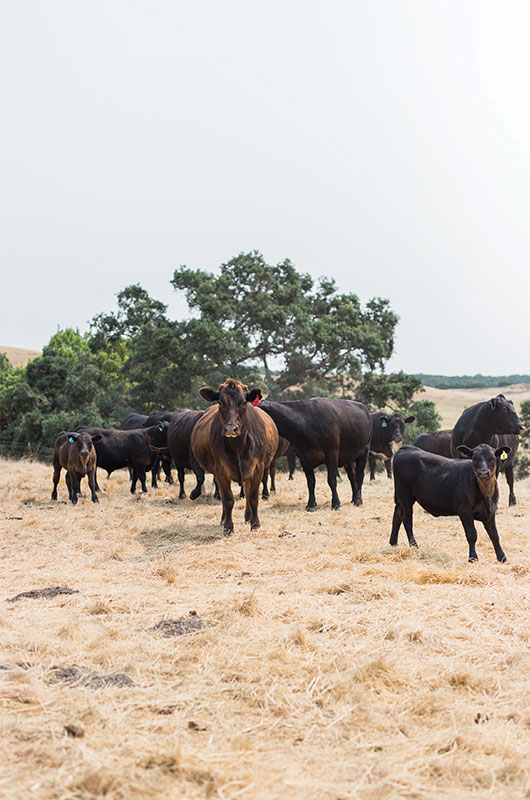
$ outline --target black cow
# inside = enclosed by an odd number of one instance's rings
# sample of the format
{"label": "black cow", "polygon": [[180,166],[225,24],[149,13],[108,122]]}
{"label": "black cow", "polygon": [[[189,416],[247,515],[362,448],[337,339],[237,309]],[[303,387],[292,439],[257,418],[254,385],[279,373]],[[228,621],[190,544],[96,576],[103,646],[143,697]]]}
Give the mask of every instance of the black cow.
{"label": "black cow", "polygon": [[[171,472],[172,459],[168,451],[160,454],[159,458],[155,462],[152,473],[153,477],[152,484],[155,488],[157,485],[157,480],[160,476],[160,469],[164,470],[165,478],[165,482],[169,484],[175,484]],[[151,427],[156,425],[160,422],[166,422],[170,423],[173,417],[180,412],[170,411],[163,412],[151,412],[140,427]]]}
{"label": "black cow", "polygon": [[66,469],[66,482],[69,493],[69,499],[73,504],[77,504],[77,496],[80,492],[80,480],[87,475],[91,493],[92,502],[99,502],[96,492],[96,453],[93,445],[101,439],[100,435],[91,436],[87,433],[69,432],[64,431],[58,434],[55,442],[52,462],[54,471],[53,478],[53,488],[51,497],[52,501],[57,499],[57,488],[62,468]]}
{"label": "black cow", "polygon": [[272,417],[281,436],[291,442],[295,455],[299,457],[306,476],[309,494],[306,510],[312,511],[316,510],[314,468],[326,463],[328,484],[332,494],[332,509],[341,508],[336,488],[338,467],[344,466],[352,488],[352,503],[362,505],[362,485],[372,432],[372,419],[366,407],[359,402],[318,397],[307,400],[284,402],[262,401],[259,407]]}
{"label": "black cow", "polygon": [[139,414],[133,412],[125,417],[121,424],[121,430],[129,430],[138,429],[144,426],[144,422],[148,419],[147,415]]}
{"label": "black cow", "polygon": [[377,458],[377,454],[382,454],[385,458],[385,465],[388,478],[392,478],[392,443],[402,443],[405,425],[415,422],[416,417],[412,415],[405,418],[399,413],[388,414],[383,412],[374,412],[371,414],[373,425],[373,430],[369,456],[370,480],[374,480]]}
{"label": "black cow", "polygon": [[451,443],[452,429],[419,434],[413,443],[413,446],[417,447],[427,452],[433,453],[448,458],[452,457]]}
{"label": "black cow", "polygon": [[518,434],[524,430],[524,425],[515,410],[513,402],[500,394],[487,401],[480,402],[468,408],[462,413],[453,430],[451,440],[451,447],[453,458],[459,458],[459,445],[464,445],[472,448],[481,443],[485,443],[497,448],[503,445],[508,446],[511,450],[510,455],[500,462],[500,471],[504,472],[509,490],[509,506],[516,505],[516,498],[513,490],[514,478],[514,470],[513,465],[519,442]]}
{"label": "black cow", "polygon": [[200,496],[205,475],[204,471],[195,458],[191,450],[191,436],[196,423],[203,415],[204,411],[189,410],[180,412],[174,414],[169,424],[167,437],[169,452],[172,459],[176,466],[180,488],[179,499],[186,498],[184,487],[185,469],[192,469],[196,477],[196,485],[189,496],[193,500]]}
{"label": "black cow", "polygon": [[495,450],[485,443],[472,449],[465,446],[458,446],[458,459],[450,459],[427,452],[413,446],[404,446],[399,449],[394,458],[395,506],[389,545],[396,546],[401,523],[404,524],[410,546],[418,547],[413,532],[413,506],[416,501],[427,511],[435,516],[458,516],[464,528],[469,547],[469,562],[478,560],[475,547],[477,536],[474,519],[482,522],[492,542],[498,562],[504,562],[506,558],[499,541],[495,518],[498,497],[497,474],[499,463],[509,455],[510,447],[502,447]]}
{"label": "black cow", "polygon": [[115,470],[127,467],[131,469],[131,493],[135,493],[137,480],[140,481],[143,493],[147,491],[146,482],[146,471],[152,468],[154,459],[163,451],[167,449],[167,422],[162,422],[153,427],[128,430],[116,430],[82,426],[76,431],[88,433],[92,435],[101,434],[101,439],[95,443],[97,466],[107,471],[108,476]]}

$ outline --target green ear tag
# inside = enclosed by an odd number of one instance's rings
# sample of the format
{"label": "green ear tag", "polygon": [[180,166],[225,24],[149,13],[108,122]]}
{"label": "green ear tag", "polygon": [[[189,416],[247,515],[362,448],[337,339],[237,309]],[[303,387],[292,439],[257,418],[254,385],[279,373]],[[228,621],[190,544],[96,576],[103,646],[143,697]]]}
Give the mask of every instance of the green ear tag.
{"label": "green ear tag", "polygon": [[500,456],[500,460],[506,460],[508,457],[508,453],[507,455],[506,451],[503,451]]}
{"label": "green ear tag", "polygon": [[381,423],[382,428],[387,427],[387,422],[386,420],[382,420]]}

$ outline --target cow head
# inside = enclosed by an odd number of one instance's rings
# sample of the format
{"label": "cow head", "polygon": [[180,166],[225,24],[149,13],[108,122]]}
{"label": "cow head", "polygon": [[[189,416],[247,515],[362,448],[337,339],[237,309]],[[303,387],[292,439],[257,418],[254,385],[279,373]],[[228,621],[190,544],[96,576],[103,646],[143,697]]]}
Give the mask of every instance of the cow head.
{"label": "cow head", "polygon": [[506,459],[511,451],[510,446],[503,446],[495,450],[490,446],[486,444],[480,444],[474,448],[470,448],[462,445],[457,447],[457,452],[461,458],[472,459],[473,469],[475,475],[479,483],[486,484],[497,474],[500,462]]}
{"label": "cow head", "polygon": [[70,447],[75,448],[75,451],[81,463],[85,464],[93,449],[93,442],[96,442],[102,439],[101,433],[93,436],[87,433],[71,432],[66,432],[65,434]]}
{"label": "cow head", "polygon": [[220,422],[223,436],[230,438],[238,437],[245,428],[248,403],[252,404],[257,398],[261,399],[262,395],[260,388],[255,388],[249,391],[247,386],[236,380],[229,378],[216,391],[210,387],[203,387],[198,391],[202,398],[210,402],[218,401]]}
{"label": "cow head", "polygon": [[146,437],[148,445],[151,450],[158,451],[164,450],[168,448],[167,437],[167,431],[170,423],[167,421],[161,421],[155,425],[146,428]]}
{"label": "cow head", "polygon": [[383,434],[384,439],[389,442],[394,442],[398,443],[402,442],[405,424],[411,423],[415,421],[415,416],[411,416],[404,418],[400,413],[395,413],[390,416],[388,415],[380,415],[379,420],[379,425]]}
{"label": "cow head", "polygon": [[504,434],[519,434],[524,430],[524,426],[515,409],[512,401],[507,399],[504,395],[500,394],[495,397],[487,401],[487,416],[495,433]]}

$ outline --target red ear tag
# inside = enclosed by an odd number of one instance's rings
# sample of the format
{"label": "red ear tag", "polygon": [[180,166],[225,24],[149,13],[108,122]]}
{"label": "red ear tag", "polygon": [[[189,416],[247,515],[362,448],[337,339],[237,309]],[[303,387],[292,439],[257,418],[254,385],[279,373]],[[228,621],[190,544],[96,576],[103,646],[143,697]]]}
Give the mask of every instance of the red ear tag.
{"label": "red ear tag", "polygon": [[253,401],[252,406],[255,407],[259,405],[260,399],[257,395]]}

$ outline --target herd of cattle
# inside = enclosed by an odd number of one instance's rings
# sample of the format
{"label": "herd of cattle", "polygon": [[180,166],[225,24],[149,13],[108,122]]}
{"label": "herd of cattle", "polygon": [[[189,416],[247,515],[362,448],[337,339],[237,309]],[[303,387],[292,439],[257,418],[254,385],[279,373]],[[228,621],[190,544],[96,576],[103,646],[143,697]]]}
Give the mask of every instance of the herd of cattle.
{"label": "herd of cattle", "polygon": [[[245,519],[253,530],[259,528],[258,508],[260,484],[263,498],[269,497],[268,478],[273,492],[277,458],[287,455],[291,479],[298,456],[306,477],[308,489],[307,512],[316,510],[314,468],[325,464],[333,509],[341,508],[337,490],[338,468],[344,467],[351,486],[353,504],[361,506],[363,478],[368,460],[372,480],[377,459],[385,460],[388,477],[392,477],[392,444],[402,442],[405,426],[416,418],[370,411],[360,402],[319,397],[301,401],[281,402],[264,401],[259,388],[249,389],[238,380],[228,379],[216,390],[206,386],[199,391],[202,398],[213,404],[204,411],[157,412],[147,416],[132,413],[123,421],[121,430],[86,427],[59,434],[54,446],[52,499],[57,499],[57,484],[64,467],[71,503],[77,503],[81,479],[87,476],[93,502],[98,502],[97,467],[109,474],[120,468],[129,468],[133,494],[138,481],[146,492],[146,473],[151,470],[153,487],[162,469],[168,482],[172,484],[171,467],[175,464],[180,487],[179,498],[184,498],[185,469],[193,471],[197,482],[189,498],[199,498],[206,471],[214,475],[216,495],[222,502],[222,525],[227,536],[233,532],[232,512],[234,501],[231,484],[237,481],[246,500]],[[501,395],[465,409],[453,430],[419,435],[412,446],[401,446],[393,459],[395,505],[390,543],[396,546],[400,527],[403,522],[410,546],[417,546],[413,533],[412,510],[415,501],[434,516],[459,516],[469,545],[469,561],[477,560],[475,519],[482,522],[492,542],[498,561],[506,560],[498,538],[495,517],[498,499],[497,474],[504,471],[509,488],[509,505],[517,503],[513,490],[513,463],[523,425],[511,401]]]}

